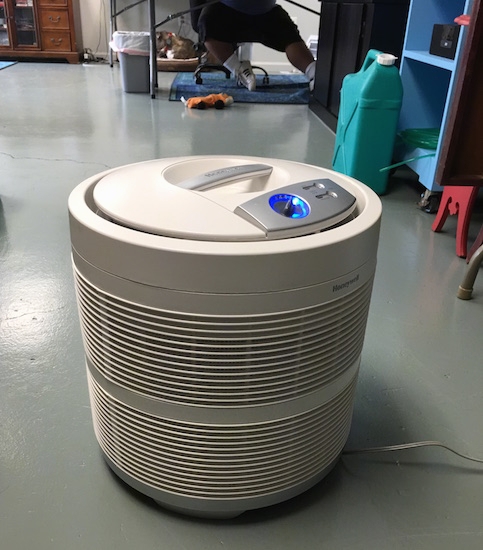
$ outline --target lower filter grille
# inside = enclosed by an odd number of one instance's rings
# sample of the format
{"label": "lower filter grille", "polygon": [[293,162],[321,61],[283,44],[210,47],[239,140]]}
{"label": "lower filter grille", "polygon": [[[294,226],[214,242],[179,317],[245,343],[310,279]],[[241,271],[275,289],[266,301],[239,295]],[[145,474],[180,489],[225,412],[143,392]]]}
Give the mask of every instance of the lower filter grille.
{"label": "lower filter grille", "polygon": [[347,438],[352,414],[355,380],[333,398],[316,408],[297,415],[280,418],[274,421],[233,425],[221,425],[190,423],[159,417],[133,408],[116,400],[97,383],[89,372],[89,385],[96,435],[103,451],[113,464],[130,477],[155,489],[190,498],[227,499],[260,497],[288,489],[314,477],[337,458]]}

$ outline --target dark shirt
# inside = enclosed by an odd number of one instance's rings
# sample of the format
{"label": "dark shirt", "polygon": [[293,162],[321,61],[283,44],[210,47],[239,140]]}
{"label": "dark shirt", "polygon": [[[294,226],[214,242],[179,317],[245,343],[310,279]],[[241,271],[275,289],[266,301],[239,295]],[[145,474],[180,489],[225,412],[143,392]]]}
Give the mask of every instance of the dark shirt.
{"label": "dark shirt", "polygon": [[276,4],[276,0],[221,0],[221,2],[227,6],[232,8],[243,13],[251,15],[257,15],[261,14],[266,13],[272,9]]}

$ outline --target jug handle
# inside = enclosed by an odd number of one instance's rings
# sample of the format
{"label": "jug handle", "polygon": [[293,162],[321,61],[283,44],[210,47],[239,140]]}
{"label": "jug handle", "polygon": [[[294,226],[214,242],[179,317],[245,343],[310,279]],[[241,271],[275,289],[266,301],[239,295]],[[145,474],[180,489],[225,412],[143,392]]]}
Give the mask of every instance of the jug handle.
{"label": "jug handle", "polygon": [[377,58],[377,56],[381,54],[382,52],[378,50],[374,49],[371,49],[368,51],[361,69],[361,71],[365,71]]}

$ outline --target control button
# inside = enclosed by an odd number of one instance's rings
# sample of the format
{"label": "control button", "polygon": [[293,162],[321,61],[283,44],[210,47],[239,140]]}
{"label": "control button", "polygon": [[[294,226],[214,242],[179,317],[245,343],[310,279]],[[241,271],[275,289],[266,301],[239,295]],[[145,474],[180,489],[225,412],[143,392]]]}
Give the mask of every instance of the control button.
{"label": "control button", "polygon": [[315,181],[317,182],[315,182],[307,186],[303,186],[303,191],[308,191],[314,194],[319,194],[320,190],[324,190],[326,189],[326,185],[324,183]]}
{"label": "control button", "polygon": [[333,198],[337,199],[338,197],[337,193],[333,192],[335,191],[328,190],[324,190],[326,191],[317,195],[316,196],[317,199],[324,199]]}
{"label": "control button", "polygon": [[270,207],[277,213],[289,218],[298,219],[306,217],[310,212],[309,204],[304,200],[297,196],[284,193],[272,195],[269,200]]}

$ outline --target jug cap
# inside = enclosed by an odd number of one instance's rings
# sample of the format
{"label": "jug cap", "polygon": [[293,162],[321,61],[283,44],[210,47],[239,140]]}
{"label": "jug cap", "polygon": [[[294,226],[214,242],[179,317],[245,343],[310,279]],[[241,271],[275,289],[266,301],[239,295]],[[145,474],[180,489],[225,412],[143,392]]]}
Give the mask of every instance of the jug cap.
{"label": "jug cap", "polygon": [[391,54],[383,53],[377,55],[376,60],[380,65],[385,65],[387,66],[394,65],[397,58],[397,57]]}

